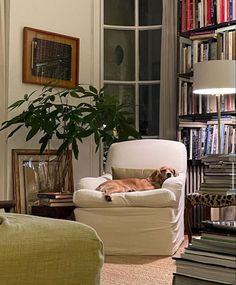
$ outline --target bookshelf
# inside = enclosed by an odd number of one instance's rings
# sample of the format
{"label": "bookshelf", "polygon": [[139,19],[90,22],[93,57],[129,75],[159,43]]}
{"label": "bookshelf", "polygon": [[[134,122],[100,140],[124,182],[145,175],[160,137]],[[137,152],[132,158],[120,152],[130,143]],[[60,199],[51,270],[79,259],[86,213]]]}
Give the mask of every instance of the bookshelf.
{"label": "bookshelf", "polygon": [[[178,75],[177,86],[178,90],[177,119],[177,139],[186,145],[188,156],[188,171],[186,187],[186,195],[197,191],[204,177],[204,166],[201,162],[201,156],[217,153],[217,99],[215,96],[199,95],[193,94],[192,90],[193,78],[193,65],[197,62],[209,60],[236,60],[236,0],[178,0],[178,17],[179,21],[178,30]],[[221,132],[221,150],[223,154],[231,153],[235,153],[236,149],[236,94],[222,96],[221,101],[221,113],[222,117]],[[193,229],[201,228],[201,220],[208,218],[210,213],[201,206],[194,211],[192,221]]]}

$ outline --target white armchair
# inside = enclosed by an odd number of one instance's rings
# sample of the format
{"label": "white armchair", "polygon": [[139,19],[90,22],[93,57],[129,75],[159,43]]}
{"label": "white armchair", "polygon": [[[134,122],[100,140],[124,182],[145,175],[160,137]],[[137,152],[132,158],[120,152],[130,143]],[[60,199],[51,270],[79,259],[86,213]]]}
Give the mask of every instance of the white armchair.
{"label": "white armchair", "polygon": [[[113,144],[109,149],[106,167],[106,174],[99,177],[89,177],[81,179],[78,186],[78,190],[74,192],[74,201],[76,208],[74,212],[76,220],[82,223],[89,225],[95,229],[104,243],[105,254],[116,255],[116,254],[125,255],[170,255],[174,254],[184,239],[184,192],[186,176],[187,162],[186,150],[183,144],[175,141],[155,139],[144,139],[142,140],[135,140]],[[130,169],[156,169],[164,166],[170,166],[176,169],[179,174],[177,177],[171,177],[164,182],[161,189],[136,192],[118,193],[112,194],[112,202],[107,202],[104,197],[103,193],[95,190],[97,186],[108,179],[112,179],[112,167],[116,167]]]}

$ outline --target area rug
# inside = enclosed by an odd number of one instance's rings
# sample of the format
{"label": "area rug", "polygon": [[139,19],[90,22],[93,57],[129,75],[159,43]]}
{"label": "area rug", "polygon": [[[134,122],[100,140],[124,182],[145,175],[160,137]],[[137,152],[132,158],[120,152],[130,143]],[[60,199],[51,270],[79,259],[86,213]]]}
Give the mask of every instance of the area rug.
{"label": "area rug", "polygon": [[[172,257],[160,256],[106,256],[104,265],[102,270],[101,281],[101,285],[171,285],[172,283],[173,272],[175,272],[175,263]],[[187,236],[178,250],[175,255],[178,256],[184,251],[184,249],[187,245]]]}

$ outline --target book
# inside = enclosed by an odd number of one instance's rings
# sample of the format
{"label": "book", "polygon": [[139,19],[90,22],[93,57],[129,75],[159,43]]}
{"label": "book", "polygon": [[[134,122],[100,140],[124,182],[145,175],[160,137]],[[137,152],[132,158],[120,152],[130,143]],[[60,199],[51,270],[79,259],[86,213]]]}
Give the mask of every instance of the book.
{"label": "book", "polygon": [[202,239],[222,241],[227,242],[234,243],[236,247],[236,237],[234,236],[220,234],[204,232],[200,234]]}
{"label": "book", "polygon": [[43,203],[39,203],[42,205],[52,207],[61,207],[70,206],[74,206],[74,203],[72,202],[41,202]]}
{"label": "book", "polygon": [[225,195],[236,194],[236,188],[208,188],[200,187],[198,192],[201,194],[219,195]]}
{"label": "book", "polygon": [[229,167],[220,167],[221,166],[223,165],[219,165],[219,167],[210,167],[206,167],[205,170],[205,174],[208,175],[225,175],[225,173],[231,174],[235,174],[236,167],[235,165],[235,170],[232,166],[228,165],[227,166]]}
{"label": "book", "polygon": [[50,198],[54,199],[67,198],[71,198],[73,197],[73,193],[59,192],[40,192],[37,194],[38,198]]}
{"label": "book", "polygon": [[235,235],[236,235],[236,220],[226,220],[228,221],[220,220],[213,221],[209,220],[204,220],[200,223],[202,223],[206,229],[206,231],[216,232],[216,231],[222,234]]}
{"label": "book", "polygon": [[[209,172],[207,171],[205,171],[205,177],[208,179],[216,178],[217,179],[225,179],[230,180],[235,179],[236,177],[236,173],[233,171],[234,169],[227,168],[229,169],[224,169],[224,171],[223,172],[217,171],[219,172],[215,171],[211,171],[213,170],[211,168]],[[228,171],[225,171],[226,170]],[[235,178],[234,177],[235,175]]]}
{"label": "book", "polygon": [[204,176],[204,180],[206,184],[203,184],[203,186],[206,185],[204,186],[211,184],[212,187],[216,186],[222,187],[227,186],[236,185],[236,177],[232,176],[228,178],[224,176],[224,178],[221,174],[221,176],[216,176],[212,177],[208,176]]}
{"label": "book", "polygon": [[233,283],[226,282],[224,281],[222,282],[214,280],[210,280],[209,278],[205,279],[199,277],[199,278],[194,277],[187,274],[173,273],[173,281],[172,285],[233,285]]}
{"label": "book", "polygon": [[236,164],[234,163],[230,163],[221,162],[217,163],[212,163],[207,166],[210,167],[206,169],[210,169],[210,168],[214,169],[213,171],[217,169],[220,169],[224,171],[224,170],[228,169],[232,170],[231,169],[233,170],[235,168],[236,170]]}
{"label": "book", "polygon": [[187,248],[181,255],[182,258],[188,260],[204,263],[208,264],[225,266],[228,267],[235,268],[236,264],[236,257],[217,253],[213,253],[205,251],[193,250]]}
{"label": "book", "polygon": [[197,122],[189,121],[180,121],[179,126],[180,127],[185,128],[183,127],[187,128],[185,127],[192,128],[199,128],[206,127],[206,123]]}
{"label": "book", "polygon": [[232,162],[236,163],[236,154],[216,154],[214,155],[209,155],[202,157],[201,161],[205,163],[212,162]]}
{"label": "book", "polygon": [[211,240],[211,241],[203,239],[200,237],[194,237],[191,244],[189,244],[189,248],[195,250],[193,249],[199,250],[211,252],[220,253],[236,256],[236,249],[235,245],[227,242]]}
{"label": "book", "polygon": [[67,198],[61,197],[53,199],[55,198],[50,198],[46,197],[48,198],[40,198],[40,203],[44,202],[51,203],[55,202],[59,203],[58,202],[62,203],[69,202],[73,202],[72,196],[71,198]]}
{"label": "book", "polygon": [[235,284],[235,268],[230,268],[225,266],[208,264],[207,267],[205,263],[198,262],[194,261],[186,260],[180,257],[173,257],[173,258],[176,262],[177,271],[178,273],[187,275],[193,277],[205,279],[214,281],[227,282],[233,284]]}

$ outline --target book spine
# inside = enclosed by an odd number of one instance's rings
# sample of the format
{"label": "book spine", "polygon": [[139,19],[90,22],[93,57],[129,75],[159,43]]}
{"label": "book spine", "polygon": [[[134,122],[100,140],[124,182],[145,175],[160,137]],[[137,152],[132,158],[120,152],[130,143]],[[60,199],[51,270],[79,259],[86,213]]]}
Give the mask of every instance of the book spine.
{"label": "book spine", "polygon": [[236,20],[236,0],[233,0],[232,5],[232,20]]}

